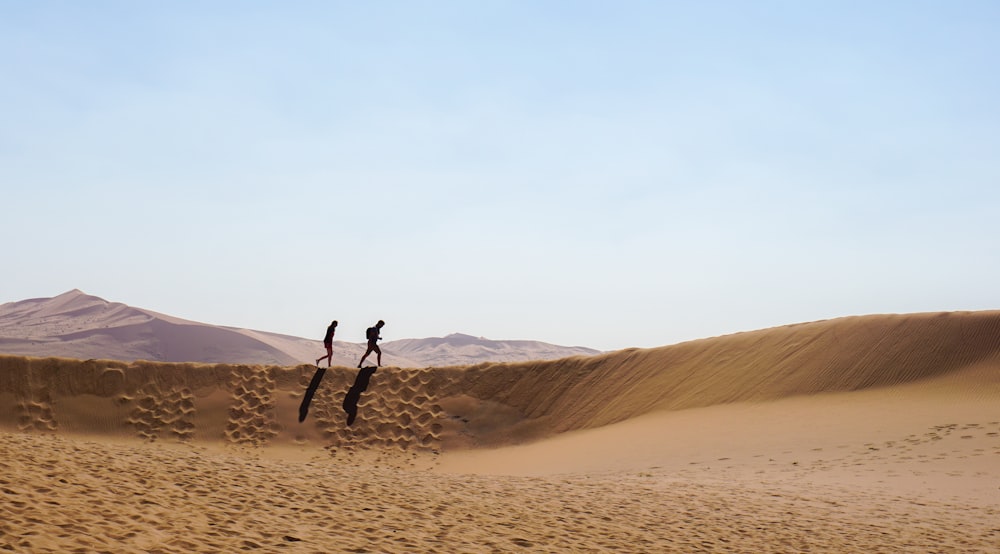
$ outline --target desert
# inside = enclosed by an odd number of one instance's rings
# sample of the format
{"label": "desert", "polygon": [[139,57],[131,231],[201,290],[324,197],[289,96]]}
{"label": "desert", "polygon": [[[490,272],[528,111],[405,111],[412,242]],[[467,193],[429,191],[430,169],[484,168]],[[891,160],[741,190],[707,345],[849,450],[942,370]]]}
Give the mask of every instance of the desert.
{"label": "desert", "polygon": [[0,553],[649,553],[1000,554],[1000,78],[1000,1],[782,1],[150,2],[0,1]]}
{"label": "desert", "polygon": [[291,552],[1000,552],[1000,311],[856,316],[721,336],[650,349],[634,349],[536,362],[496,362],[465,366],[377,369],[359,399],[357,419],[348,427],[342,404],[359,370],[335,366],[326,372],[305,422],[297,421],[298,407],[315,366],[179,363],[14,356],[0,356],[0,465],[0,548],[25,552],[212,552],[249,550]]}

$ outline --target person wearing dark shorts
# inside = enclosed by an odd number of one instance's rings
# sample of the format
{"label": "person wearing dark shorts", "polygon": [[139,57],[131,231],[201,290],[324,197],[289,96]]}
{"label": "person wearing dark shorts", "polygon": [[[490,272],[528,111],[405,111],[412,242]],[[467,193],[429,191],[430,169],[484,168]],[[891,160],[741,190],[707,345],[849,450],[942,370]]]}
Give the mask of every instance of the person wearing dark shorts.
{"label": "person wearing dark shorts", "polygon": [[367,357],[373,351],[377,353],[377,362],[379,367],[381,367],[381,351],[376,342],[381,339],[380,334],[381,328],[385,325],[384,321],[379,320],[374,327],[369,327],[366,331],[366,337],[368,341],[367,349],[357,367],[361,368],[364,361]]}
{"label": "person wearing dark shorts", "polygon": [[332,342],[338,322],[334,320],[327,329],[323,340],[327,353],[326,355],[316,360],[317,367],[322,359],[328,359],[328,368],[332,363]]}

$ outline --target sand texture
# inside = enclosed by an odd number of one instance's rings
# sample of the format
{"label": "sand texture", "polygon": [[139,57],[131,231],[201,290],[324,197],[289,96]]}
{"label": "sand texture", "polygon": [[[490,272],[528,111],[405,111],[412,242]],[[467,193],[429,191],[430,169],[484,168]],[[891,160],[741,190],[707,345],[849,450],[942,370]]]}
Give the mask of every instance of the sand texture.
{"label": "sand texture", "polygon": [[[1000,311],[855,317],[756,331],[656,348],[550,361],[423,369],[381,368],[360,380],[358,369],[335,367],[326,372],[303,423],[298,421],[300,403],[316,367],[263,366],[0,357],[0,549],[29,552],[210,552],[252,550],[291,552],[1000,552]],[[357,409],[351,426],[345,408]]]}

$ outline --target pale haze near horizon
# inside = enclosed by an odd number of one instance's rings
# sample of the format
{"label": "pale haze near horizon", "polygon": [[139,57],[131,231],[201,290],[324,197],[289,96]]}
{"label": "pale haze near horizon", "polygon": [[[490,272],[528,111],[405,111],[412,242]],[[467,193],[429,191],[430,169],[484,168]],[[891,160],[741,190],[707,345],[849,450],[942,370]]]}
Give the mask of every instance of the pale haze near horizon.
{"label": "pale haze near horizon", "polygon": [[341,322],[337,338],[361,342],[366,327],[384,318],[386,340],[466,333],[497,339],[527,339],[605,349],[657,346],[714,335],[848,315],[1000,308],[1000,139],[999,4],[992,2],[172,2],[0,2],[0,183],[3,201],[0,303],[56,295],[75,288],[103,298],[202,322],[319,338],[331,318]]}

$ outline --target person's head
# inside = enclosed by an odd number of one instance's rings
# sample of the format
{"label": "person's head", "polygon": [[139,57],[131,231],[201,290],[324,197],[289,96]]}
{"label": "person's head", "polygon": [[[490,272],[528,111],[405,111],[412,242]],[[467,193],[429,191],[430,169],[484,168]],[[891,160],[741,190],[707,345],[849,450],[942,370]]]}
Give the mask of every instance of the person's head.
{"label": "person's head", "polygon": [[382,320],[379,320],[376,325],[379,328],[383,327],[385,324],[386,323]]}
{"label": "person's head", "polygon": [[332,327],[336,327],[338,325],[338,321],[337,320],[333,320],[331,324]]}

